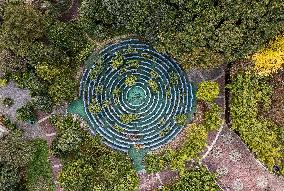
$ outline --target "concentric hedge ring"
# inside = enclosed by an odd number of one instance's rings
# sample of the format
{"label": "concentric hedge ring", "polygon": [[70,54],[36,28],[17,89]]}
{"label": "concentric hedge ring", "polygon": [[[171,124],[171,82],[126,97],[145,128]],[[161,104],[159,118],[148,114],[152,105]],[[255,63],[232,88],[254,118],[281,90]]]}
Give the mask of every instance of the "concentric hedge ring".
{"label": "concentric hedge ring", "polygon": [[[188,120],[192,116],[195,100],[193,87],[186,77],[184,73],[175,61],[164,55],[157,53],[153,48],[137,39],[130,39],[108,46],[99,53],[103,65],[98,65],[98,55],[95,59],[93,55],[88,61],[89,67],[85,71],[81,81],[80,92],[84,102],[85,111],[91,124],[91,128],[92,132],[97,132],[103,137],[106,144],[115,149],[127,152],[131,146],[138,145],[153,150],[158,148],[171,140],[179,133],[183,126],[177,122],[177,115],[187,116]],[[89,110],[94,103],[96,103],[98,111]],[[117,59],[119,64],[116,69],[113,65]],[[95,78],[91,75],[96,72],[98,73]],[[115,57],[120,54],[120,60]],[[129,120],[132,116],[133,120]],[[156,85],[157,88],[152,88]]]}

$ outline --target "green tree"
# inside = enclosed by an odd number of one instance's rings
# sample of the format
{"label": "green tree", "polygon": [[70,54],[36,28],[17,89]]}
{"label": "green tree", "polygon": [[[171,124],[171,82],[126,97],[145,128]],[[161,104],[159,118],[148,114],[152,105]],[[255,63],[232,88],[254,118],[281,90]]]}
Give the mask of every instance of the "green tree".
{"label": "green tree", "polygon": [[19,3],[8,3],[4,10],[4,21],[2,25],[0,36],[1,41],[0,46],[12,51],[14,53],[19,56],[25,56],[27,53],[29,48],[35,41],[39,39],[43,36],[46,25],[44,15],[40,11],[36,10],[31,6],[27,4]]}
{"label": "green tree", "polygon": [[43,96],[36,96],[32,98],[32,104],[34,108],[34,109],[43,111],[47,112],[51,112],[53,105],[52,99],[48,96],[47,95]]}
{"label": "green tree", "polygon": [[79,53],[85,48],[89,45],[88,44],[87,38],[82,28],[79,24],[80,23],[72,21],[67,23],[60,22],[56,22],[52,25],[48,31],[48,37],[53,44],[61,50],[65,52],[70,56],[74,57]]}
{"label": "green tree", "polygon": [[76,83],[74,78],[69,76],[65,74],[63,74],[54,79],[54,83],[49,86],[48,91],[49,96],[50,96],[55,104],[58,104],[64,101],[70,101],[75,97],[77,88]]}
{"label": "green tree", "polygon": [[0,71],[6,74],[17,72],[23,72],[26,70],[27,66],[27,60],[21,57],[15,55],[10,51],[5,49],[1,49],[0,47]]}
{"label": "green tree", "polygon": [[56,154],[60,154],[62,155],[67,154],[78,151],[83,141],[84,133],[81,128],[80,125],[79,121],[73,120],[71,116],[64,118],[57,117],[53,120],[53,124],[58,131],[58,135],[53,143],[53,150]]}

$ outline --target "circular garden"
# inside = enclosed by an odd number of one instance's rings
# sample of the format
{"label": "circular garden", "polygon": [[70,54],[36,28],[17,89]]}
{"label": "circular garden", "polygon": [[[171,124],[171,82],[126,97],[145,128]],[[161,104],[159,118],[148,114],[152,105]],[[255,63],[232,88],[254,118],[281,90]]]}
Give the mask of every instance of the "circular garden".
{"label": "circular garden", "polygon": [[105,144],[117,150],[121,151],[128,152],[131,147],[153,150],[158,148],[172,140],[182,129],[186,123],[190,121],[194,110],[195,99],[194,87],[188,80],[185,74],[176,62],[167,56],[156,52],[152,47],[137,39],[129,39],[108,46],[99,53],[91,56],[87,62],[87,67],[84,72],[80,86],[80,98],[84,104],[84,111],[87,117],[92,133],[99,133],[103,138]]}

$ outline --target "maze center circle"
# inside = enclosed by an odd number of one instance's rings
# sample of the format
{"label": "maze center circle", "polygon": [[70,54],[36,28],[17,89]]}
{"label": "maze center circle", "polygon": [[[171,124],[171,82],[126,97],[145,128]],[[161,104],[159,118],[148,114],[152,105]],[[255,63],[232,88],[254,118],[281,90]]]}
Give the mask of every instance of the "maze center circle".
{"label": "maze center circle", "polygon": [[84,103],[84,111],[89,122],[92,133],[99,133],[103,138],[104,143],[113,148],[121,151],[128,152],[133,146],[142,147],[147,149],[154,150],[171,141],[184,127],[186,123],[190,121],[194,111],[195,103],[195,98],[194,87],[188,80],[186,75],[177,63],[172,59],[166,55],[158,53],[149,45],[137,39],[129,39],[108,46],[99,53],[94,53],[86,62],[87,66],[82,77],[80,87],[80,96]]}
{"label": "maze center circle", "polygon": [[127,100],[129,104],[135,106],[139,106],[143,104],[145,102],[146,98],[146,92],[142,87],[138,86],[134,85],[136,86],[131,87],[127,93]]}

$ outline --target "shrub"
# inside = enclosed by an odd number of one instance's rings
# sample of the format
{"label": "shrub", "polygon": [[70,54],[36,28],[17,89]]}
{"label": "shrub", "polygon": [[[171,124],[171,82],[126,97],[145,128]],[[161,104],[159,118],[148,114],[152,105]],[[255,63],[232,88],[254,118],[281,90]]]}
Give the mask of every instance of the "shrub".
{"label": "shrub", "polygon": [[4,21],[2,26],[1,35],[1,47],[5,47],[8,50],[10,50],[17,55],[22,56],[26,56],[29,49],[33,42],[34,42],[43,36],[46,25],[44,15],[38,10],[32,8],[34,7],[21,3],[8,3],[4,10]]}
{"label": "shrub", "polygon": [[184,126],[186,123],[187,118],[188,118],[186,114],[177,114],[175,117],[175,121],[177,125],[182,126]]}
{"label": "shrub", "polygon": [[3,87],[7,86],[8,83],[7,79],[1,78],[0,79],[0,88]]}
{"label": "shrub", "polygon": [[114,69],[118,69],[123,63],[124,62],[124,58],[122,54],[119,52],[115,52],[115,55],[112,59],[112,66]]}
{"label": "shrub", "polygon": [[170,79],[170,84],[173,86],[178,85],[179,81],[179,75],[178,74],[174,72],[170,72],[169,81]]}
{"label": "shrub", "polygon": [[34,123],[36,119],[35,112],[33,107],[31,103],[27,103],[27,104],[20,108],[16,110],[17,119],[23,121]]}
{"label": "shrub", "polygon": [[217,129],[219,127],[222,125],[223,121],[221,118],[221,110],[219,106],[216,104],[214,103],[209,105],[209,111],[206,111],[204,115],[204,126],[208,131]]}
{"label": "shrub", "polygon": [[55,141],[54,140],[52,148],[55,153],[63,156],[79,150],[84,138],[84,133],[81,128],[80,125],[79,121],[75,120],[73,120],[71,116],[66,116],[68,117],[55,117],[55,118],[51,120],[54,127],[58,130],[58,134]]}
{"label": "shrub", "polygon": [[259,75],[267,76],[271,74],[276,72],[282,68],[284,64],[284,37],[283,35],[278,37],[275,41],[271,42],[268,47],[261,50],[252,55],[252,57],[251,57],[254,62],[254,67],[256,71]]}
{"label": "shrub", "polygon": [[119,98],[119,97],[121,94],[121,89],[116,87],[116,88],[113,89],[112,96],[115,98]]}
{"label": "shrub", "polygon": [[64,101],[71,101],[76,95],[77,84],[74,78],[65,74],[58,76],[54,81],[48,88],[48,93],[49,95],[52,99],[55,104],[59,104],[63,102]]}
{"label": "shrub", "polygon": [[23,73],[16,73],[11,76],[12,78],[12,80],[14,80],[20,88],[28,88],[30,91],[32,96],[42,95],[47,93],[47,88],[48,90],[47,84],[42,81],[34,72],[30,71],[27,71]]}
{"label": "shrub", "polygon": [[35,66],[36,71],[38,75],[39,76],[44,80],[49,81],[47,82],[52,82],[52,80],[56,78],[59,75],[61,75],[61,73],[60,69],[50,65],[46,64],[39,64]]}
{"label": "shrub", "polygon": [[132,122],[138,119],[139,118],[138,114],[130,113],[128,114],[124,114],[120,115],[120,119],[122,123],[127,124]]}
{"label": "shrub", "polygon": [[157,82],[151,79],[149,81],[148,79],[148,84],[150,88],[152,91],[152,92],[157,93],[158,93],[158,86]]}
{"label": "shrub", "polygon": [[16,133],[12,132],[0,140],[0,162],[11,165],[17,168],[19,167],[22,168],[26,167],[30,160],[31,160],[33,152],[33,145],[28,141],[23,139],[22,135],[20,133]]}
{"label": "shrub", "polygon": [[126,77],[124,84],[127,86],[132,86],[136,83],[137,79],[138,78],[134,75],[130,75]]}
{"label": "shrub", "polygon": [[219,94],[219,84],[217,82],[209,81],[204,81],[199,84],[198,90],[196,95],[197,97],[197,99],[204,101],[211,102],[215,100]]}
{"label": "shrub", "polygon": [[181,59],[185,60],[182,63],[182,67],[187,70],[191,68],[191,67],[195,67],[207,69],[211,69],[216,67],[224,63],[225,61],[225,59],[223,55],[219,53],[213,52],[212,50],[205,48],[194,48],[191,53],[181,56]]}
{"label": "shrub", "polygon": [[210,173],[205,167],[201,166],[200,167],[196,167],[196,168],[186,172],[184,176],[182,176],[180,180],[176,183],[168,187],[161,189],[164,191],[180,190],[193,191],[199,190],[210,191],[219,191],[221,190],[217,184],[215,175]]}
{"label": "shrub", "polygon": [[57,22],[53,23],[53,25],[49,27],[48,33],[48,37],[52,44],[53,44],[57,47],[62,51],[66,52],[70,57],[75,57],[83,50],[87,47],[88,47],[88,41],[86,36],[82,28],[79,24],[79,23],[75,21],[72,21],[67,23],[61,22]]}
{"label": "shrub", "polygon": [[157,79],[159,76],[160,75],[156,72],[158,71],[152,70],[151,69],[150,74],[151,78],[153,79]]}
{"label": "shrub", "polygon": [[14,104],[14,100],[11,98],[7,97],[2,100],[3,105],[7,106],[5,107],[10,107]]}
{"label": "shrub", "polygon": [[71,191],[91,190],[118,191],[132,191],[137,189],[138,185],[138,178],[136,173],[131,164],[131,160],[124,154],[119,152],[113,151],[104,145],[101,144],[101,139],[90,135],[86,135],[84,141],[84,142],[79,151],[74,153],[71,157],[65,159],[65,163],[59,177],[59,181],[64,190]]}
{"label": "shrub", "polygon": [[88,107],[88,110],[92,113],[97,114],[97,113],[101,112],[102,108],[100,104],[95,100],[93,100]]}

